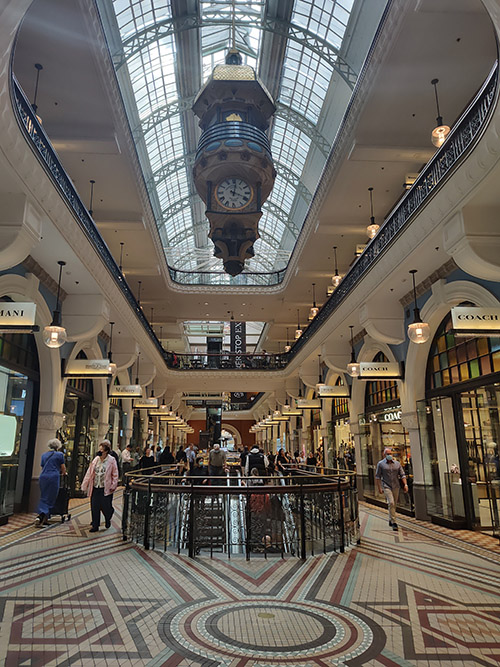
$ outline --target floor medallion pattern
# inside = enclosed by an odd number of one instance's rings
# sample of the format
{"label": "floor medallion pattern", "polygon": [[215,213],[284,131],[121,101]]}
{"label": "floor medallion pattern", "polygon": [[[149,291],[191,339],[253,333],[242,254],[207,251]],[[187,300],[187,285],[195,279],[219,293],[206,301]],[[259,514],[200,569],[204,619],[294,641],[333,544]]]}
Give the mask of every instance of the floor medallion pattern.
{"label": "floor medallion pattern", "polygon": [[148,551],[120,539],[119,495],[112,529],[90,535],[88,503],[75,505],[70,522],[39,530],[24,517],[0,535],[0,620],[1,624],[0,665],[8,667],[218,667],[332,666],[417,667],[500,666],[500,555],[497,545],[475,535],[452,533],[401,517],[397,533],[388,528],[384,511],[368,507],[362,510],[362,545],[343,555],[320,555],[304,562],[296,558],[258,558],[248,561],[223,557],[190,559],[186,557]]}

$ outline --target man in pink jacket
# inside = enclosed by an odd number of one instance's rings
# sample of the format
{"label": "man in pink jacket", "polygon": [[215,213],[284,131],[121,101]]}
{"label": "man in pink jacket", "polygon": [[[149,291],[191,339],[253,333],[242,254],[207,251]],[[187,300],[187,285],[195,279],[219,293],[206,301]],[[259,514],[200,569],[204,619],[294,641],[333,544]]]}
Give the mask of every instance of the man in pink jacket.
{"label": "man in pink jacket", "polygon": [[98,454],[91,463],[82,483],[81,489],[85,491],[90,498],[91,510],[91,520],[92,526],[89,532],[98,532],[100,523],[100,512],[104,514],[106,530],[111,524],[111,518],[114,512],[112,504],[113,494],[118,485],[118,467],[115,459],[110,455],[110,447],[105,441],[99,445],[99,450]]}

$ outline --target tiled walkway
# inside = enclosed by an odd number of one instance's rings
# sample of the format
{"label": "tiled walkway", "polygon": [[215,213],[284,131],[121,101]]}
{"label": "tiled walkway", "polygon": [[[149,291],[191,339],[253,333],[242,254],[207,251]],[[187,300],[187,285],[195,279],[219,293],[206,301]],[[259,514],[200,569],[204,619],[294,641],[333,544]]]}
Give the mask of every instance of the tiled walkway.
{"label": "tiled walkway", "polygon": [[294,558],[245,561],[201,558],[195,560],[152,552],[121,541],[118,511],[110,530],[88,535],[89,505],[81,503],[72,508],[72,521],[40,530],[19,518],[0,535],[0,599],[1,621],[0,664],[9,667],[79,665],[83,667],[145,665],[150,667],[195,665],[243,667],[275,665],[419,666],[500,665],[500,548],[492,538],[438,529],[423,523],[402,517],[397,534],[388,528],[383,511],[368,506],[362,509],[362,546],[346,554],[311,558],[304,563]]}

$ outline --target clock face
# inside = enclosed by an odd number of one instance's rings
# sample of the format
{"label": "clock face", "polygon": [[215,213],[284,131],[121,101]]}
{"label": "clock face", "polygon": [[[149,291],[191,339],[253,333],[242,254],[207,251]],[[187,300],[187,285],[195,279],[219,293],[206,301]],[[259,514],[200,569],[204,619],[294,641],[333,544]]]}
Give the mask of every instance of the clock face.
{"label": "clock face", "polygon": [[240,210],[244,208],[249,204],[253,197],[253,191],[250,185],[240,178],[227,178],[219,183],[216,188],[215,196],[219,205],[228,210]]}

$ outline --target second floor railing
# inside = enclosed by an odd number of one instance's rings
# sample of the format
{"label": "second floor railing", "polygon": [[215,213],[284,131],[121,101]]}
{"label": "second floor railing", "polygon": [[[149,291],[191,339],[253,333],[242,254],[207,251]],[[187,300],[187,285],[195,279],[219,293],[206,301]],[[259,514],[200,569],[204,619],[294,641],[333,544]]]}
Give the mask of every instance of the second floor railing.
{"label": "second floor railing", "polygon": [[[496,62],[484,84],[453,128],[445,142],[425,167],[415,182],[386,219],[377,234],[344,277],[339,286],[321,307],[319,313],[304,331],[301,337],[293,343],[291,351],[285,354],[269,355],[269,363],[259,367],[271,370],[283,368],[302,349],[404,231],[423,207],[463,161],[481,137],[493,108],[498,85],[498,62]],[[112,276],[156,346],[164,356],[169,367],[174,367],[169,354],[165,352],[91,217],[66,173],[33,110],[12,73],[11,96],[21,126],[44,167],[77,219],[92,245],[101,256]],[[255,370],[253,361],[236,366],[232,359],[228,358],[225,367],[241,370]],[[261,285],[256,276],[265,274],[241,274],[256,277],[243,279],[249,284]],[[187,358],[178,368],[192,369],[191,359]],[[199,368],[223,368],[222,358],[219,365],[201,364]],[[284,270],[276,273],[276,284],[286,275]],[[179,270],[170,268],[172,280],[176,280],[174,271],[181,275]],[[204,284],[201,277],[196,280],[193,275],[193,284]],[[180,357],[191,357],[195,355],[176,355]]]}
{"label": "second floor railing", "polygon": [[267,354],[262,353],[252,354],[233,353],[228,352],[201,354],[178,354],[174,352],[165,352],[164,357],[168,367],[175,370],[202,370],[206,369],[211,370],[259,370],[270,371],[279,370],[285,368],[288,362],[288,358],[286,354]]}

